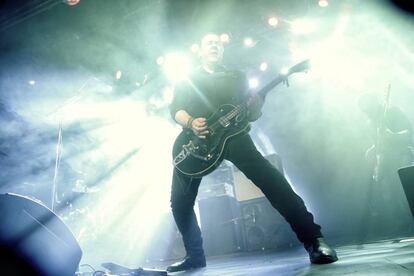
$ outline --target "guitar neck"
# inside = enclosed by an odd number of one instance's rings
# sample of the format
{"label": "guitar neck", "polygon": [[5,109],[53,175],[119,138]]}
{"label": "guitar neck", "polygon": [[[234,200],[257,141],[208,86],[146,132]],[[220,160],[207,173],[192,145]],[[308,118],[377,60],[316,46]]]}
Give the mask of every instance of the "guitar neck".
{"label": "guitar neck", "polygon": [[[289,69],[287,74],[280,74],[274,79],[258,91],[256,94],[263,97],[264,99],[268,92],[269,92],[276,86],[287,79],[290,75],[294,73],[306,71],[309,67],[309,60],[304,60]],[[224,122],[226,122],[237,116],[246,110],[247,106],[246,102],[237,106],[230,112],[221,118]]]}
{"label": "guitar neck", "polygon": [[[269,92],[276,86],[285,80],[291,74],[286,74],[288,75],[279,75],[256,93],[264,98],[267,94]],[[247,106],[247,102],[237,105],[234,110],[225,116],[225,120],[230,120],[246,110]]]}
{"label": "guitar neck", "polygon": [[305,60],[301,62],[288,69],[286,74],[280,74],[274,79],[256,93],[264,98],[267,94],[269,92],[276,86],[287,79],[290,75],[299,72],[304,72],[308,70],[310,65],[309,60]]}
{"label": "guitar neck", "polygon": [[289,76],[287,75],[280,75],[278,76],[265,86],[256,93],[264,98],[267,94],[269,92],[276,86],[285,80]]}

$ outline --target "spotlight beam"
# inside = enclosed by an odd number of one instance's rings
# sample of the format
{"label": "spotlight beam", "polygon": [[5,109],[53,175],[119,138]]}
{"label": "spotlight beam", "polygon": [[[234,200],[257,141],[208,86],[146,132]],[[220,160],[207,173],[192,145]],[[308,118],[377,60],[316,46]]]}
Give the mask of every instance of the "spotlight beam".
{"label": "spotlight beam", "polygon": [[191,65],[189,60],[186,55],[185,55],[181,53],[172,53],[165,56],[165,61],[163,65],[163,68],[167,78],[173,81],[179,81],[183,80],[187,78],[189,74],[191,69]]}
{"label": "spotlight beam", "polygon": [[121,158],[108,170],[107,170],[102,174],[95,178],[95,180],[89,182],[91,184],[86,186],[95,186],[106,179],[110,176],[116,171],[123,165],[125,164],[134,156],[140,151],[140,148],[138,148],[132,150],[126,154]]}

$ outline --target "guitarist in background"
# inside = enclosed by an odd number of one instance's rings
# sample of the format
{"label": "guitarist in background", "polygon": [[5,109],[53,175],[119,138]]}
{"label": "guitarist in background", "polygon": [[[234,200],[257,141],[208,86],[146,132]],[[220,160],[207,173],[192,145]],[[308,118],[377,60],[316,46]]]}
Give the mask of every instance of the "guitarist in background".
{"label": "guitarist in background", "polygon": [[[191,129],[199,138],[208,139],[207,118],[223,104],[238,104],[249,98],[247,117],[249,121],[255,121],[260,117],[264,99],[259,96],[248,96],[245,76],[240,72],[226,69],[221,63],[223,55],[223,46],[217,34],[209,33],[202,38],[200,50],[201,65],[188,81],[177,87],[170,109],[172,118],[184,128]],[[311,263],[323,264],[337,261],[336,252],[324,242],[319,225],[315,224],[313,216],[306,208],[303,201],[293,190],[283,175],[264,158],[257,150],[247,131],[229,139],[224,151],[224,158],[235,164],[253,183],[259,187],[271,203],[289,223],[309,254]],[[178,228],[182,235],[184,244],[187,254],[183,260],[172,265],[167,268],[168,272],[183,271],[207,266],[202,245],[201,232],[193,208],[201,179],[185,175],[174,168],[171,196],[171,205],[174,218]]]}
{"label": "guitarist in background", "polygon": [[414,161],[412,140],[413,130],[410,121],[401,109],[396,106],[389,105],[389,89],[383,103],[381,103],[378,96],[373,93],[367,93],[362,95],[358,101],[359,108],[364,112],[368,120],[368,128],[371,132],[374,143],[366,152],[366,158],[369,164],[371,177],[372,189],[372,193],[370,202],[371,214],[372,217],[378,217],[380,223],[384,223],[375,227],[377,233],[380,228],[384,233],[382,238],[387,238],[391,235],[400,234],[409,230],[411,218],[408,205],[404,195],[397,172],[399,168],[411,165]]}

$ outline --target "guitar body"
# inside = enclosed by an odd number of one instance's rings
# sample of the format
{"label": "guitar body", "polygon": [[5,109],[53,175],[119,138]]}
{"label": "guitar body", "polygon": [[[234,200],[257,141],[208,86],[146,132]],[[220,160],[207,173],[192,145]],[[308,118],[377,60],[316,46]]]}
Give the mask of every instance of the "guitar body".
{"label": "guitar body", "polygon": [[184,129],[176,139],[173,148],[173,153],[174,165],[177,170],[186,175],[193,177],[201,177],[210,173],[220,164],[224,157],[223,155],[226,146],[226,142],[231,138],[243,133],[248,129],[249,125],[243,114],[235,117],[230,120],[222,121],[223,116],[236,109],[234,105],[227,104],[221,106],[212,116],[207,119],[209,133],[205,139],[200,138],[193,133],[190,129]]}

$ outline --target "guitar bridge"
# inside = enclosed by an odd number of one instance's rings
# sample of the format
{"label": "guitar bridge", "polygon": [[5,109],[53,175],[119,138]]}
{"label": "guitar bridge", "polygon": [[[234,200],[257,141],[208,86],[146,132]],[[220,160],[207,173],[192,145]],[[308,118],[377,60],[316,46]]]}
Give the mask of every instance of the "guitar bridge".
{"label": "guitar bridge", "polygon": [[174,167],[175,166],[179,164],[185,160],[189,154],[189,153],[184,150],[184,149],[174,158],[173,163]]}
{"label": "guitar bridge", "polygon": [[184,161],[191,153],[191,151],[192,151],[198,147],[196,147],[194,146],[193,141],[190,141],[187,145],[183,145],[182,148],[182,149],[179,154],[175,157],[173,161],[173,165],[175,166]]}

